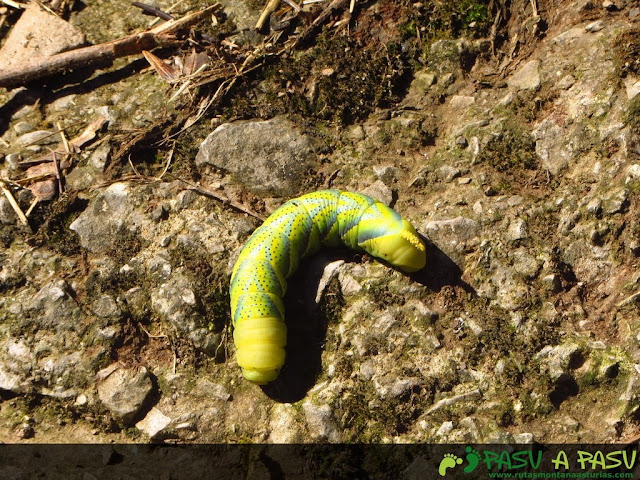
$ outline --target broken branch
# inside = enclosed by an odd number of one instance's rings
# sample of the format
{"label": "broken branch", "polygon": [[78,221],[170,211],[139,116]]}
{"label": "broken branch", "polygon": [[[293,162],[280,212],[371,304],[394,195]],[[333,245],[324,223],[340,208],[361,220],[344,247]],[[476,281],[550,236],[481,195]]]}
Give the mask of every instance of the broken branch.
{"label": "broken branch", "polygon": [[15,67],[0,72],[0,87],[8,88],[18,86],[28,82],[80,68],[94,67],[107,65],[117,58],[139,54],[144,50],[150,50],[157,47],[174,45],[180,41],[174,35],[179,31],[196,23],[209,14],[220,8],[220,4],[215,4],[199,12],[194,13],[177,20],[173,20],[147,31],[131,35],[109,42],[73,50],[46,57],[39,57],[32,62],[20,64]]}

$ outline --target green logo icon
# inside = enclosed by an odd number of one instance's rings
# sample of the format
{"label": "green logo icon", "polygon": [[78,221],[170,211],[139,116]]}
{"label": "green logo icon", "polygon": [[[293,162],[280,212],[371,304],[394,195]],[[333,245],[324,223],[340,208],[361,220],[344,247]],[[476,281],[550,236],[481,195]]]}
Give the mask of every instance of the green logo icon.
{"label": "green logo icon", "polygon": [[[444,477],[449,469],[456,467],[463,463],[463,459],[451,453],[446,453],[444,456],[439,465],[438,470],[440,476]],[[465,457],[468,464],[464,467],[463,471],[466,473],[472,473],[477,467],[481,458],[479,452],[468,445],[465,450],[467,453]]]}

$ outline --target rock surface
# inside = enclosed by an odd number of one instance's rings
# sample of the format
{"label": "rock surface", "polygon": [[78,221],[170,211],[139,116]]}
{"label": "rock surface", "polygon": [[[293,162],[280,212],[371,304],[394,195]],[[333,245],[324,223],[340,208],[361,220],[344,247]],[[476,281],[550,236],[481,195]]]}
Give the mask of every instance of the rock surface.
{"label": "rock surface", "polygon": [[[208,87],[187,88],[177,100],[167,101],[168,85],[152,71],[118,66],[85,85],[0,92],[7,118],[0,121],[0,175],[23,212],[29,211],[29,227],[22,225],[7,194],[0,194],[0,442],[55,441],[61,436],[75,442],[294,443],[311,441],[368,443],[627,442],[637,435],[640,379],[640,211],[640,111],[637,21],[629,1],[610,11],[597,2],[538,3],[542,22],[534,22],[514,6],[496,45],[478,32],[482,17],[463,28],[464,39],[442,31],[434,38],[410,18],[426,20],[425,2],[374,2],[359,3],[350,24],[337,22],[311,45],[291,50],[265,49],[265,63],[241,78],[206,115],[164,144],[155,135],[165,118],[181,118],[189,101],[199,106]],[[426,239],[428,268],[409,277],[358,252],[323,251],[290,278],[285,308],[288,325],[288,361],[276,383],[261,388],[242,379],[236,360],[230,323],[228,283],[238,253],[260,220],[290,198],[324,186],[370,193],[403,214]],[[57,122],[80,130],[98,115],[111,119],[95,140],[75,153],[60,182],[51,178],[51,199],[34,202],[24,166],[52,148],[60,147]],[[125,0],[88,3],[69,18],[94,42],[117,38],[148,24]],[[238,30],[253,26],[260,12],[251,2],[223,1],[216,57],[248,59],[263,37]],[[132,132],[143,132],[129,158],[117,155],[134,138]],[[425,465],[418,460],[403,473],[417,479]],[[452,2],[430,2],[435,10]]]}

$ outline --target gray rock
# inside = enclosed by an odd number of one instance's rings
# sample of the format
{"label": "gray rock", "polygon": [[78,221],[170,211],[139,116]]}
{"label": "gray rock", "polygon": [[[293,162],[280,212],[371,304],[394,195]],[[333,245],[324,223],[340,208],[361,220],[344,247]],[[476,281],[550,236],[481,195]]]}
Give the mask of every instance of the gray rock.
{"label": "gray rock", "polygon": [[452,182],[454,179],[460,177],[461,173],[459,169],[448,165],[443,165],[442,167],[438,168],[437,173],[439,178],[446,182]]}
{"label": "gray rock", "polygon": [[128,185],[124,183],[114,183],[92,200],[89,205],[68,227],[79,235],[81,245],[88,250],[95,252],[101,252],[111,247],[124,229],[128,228],[127,220],[133,206],[129,201],[130,190]]}
{"label": "gray rock", "polygon": [[193,289],[193,282],[182,271],[177,271],[169,280],[151,293],[151,307],[153,311],[170,322],[193,343],[196,348],[210,355],[215,355],[221,340],[220,334],[208,331],[208,321],[201,315],[199,301]]}
{"label": "gray rock", "polygon": [[601,20],[597,20],[599,21],[592,22],[585,26],[585,30],[588,32],[593,33],[597,32],[603,29],[605,25],[603,21]]}
{"label": "gray rock", "polygon": [[105,142],[97,147],[91,154],[89,157],[88,164],[100,172],[103,172],[109,160],[111,149],[110,145]]}
{"label": "gray rock", "polygon": [[534,359],[540,360],[541,364],[541,371],[546,372],[552,381],[557,381],[569,375],[571,369],[576,359],[582,353],[582,349],[579,345],[572,343],[568,343],[555,346],[546,346],[534,356]]}
{"label": "gray rock", "polygon": [[310,435],[313,440],[322,440],[332,442],[339,442],[341,438],[339,430],[337,426],[330,407],[326,405],[317,406],[310,401],[305,401],[302,406],[305,415],[306,421]]}
{"label": "gray rock", "polygon": [[516,218],[510,222],[509,227],[507,233],[509,239],[513,241],[525,239],[529,237],[528,228],[526,221],[520,218]]}
{"label": "gray rock", "polygon": [[450,397],[444,398],[438,401],[429,408],[425,413],[427,415],[431,414],[449,406],[464,402],[475,402],[482,397],[480,390],[476,389],[465,393],[454,395]]}
{"label": "gray rock", "polygon": [[120,367],[116,365],[112,365],[102,370],[97,373],[98,383],[97,387],[99,399],[118,421],[125,425],[131,425],[143,407],[146,400],[153,390],[153,385],[148,371],[143,367],[137,371]]}
{"label": "gray rock", "polygon": [[33,131],[33,126],[29,123],[25,121],[20,121],[15,124],[13,128],[15,132],[19,135],[20,135]]}
{"label": "gray rock", "polygon": [[411,392],[412,389],[420,384],[419,378],[410,377],[400,378],[396,375],[386,375],[374,379],[374,386],[378,395],[381,399],[386,401],[389,400],[396,399],[406,394]]}
{"label": "gray rock", "polygon": [[463,217],[458,217],[453,219],[443,220],[438,220],[429,222],[420,230],[427,233],[433,243],[456,262],[464,262],[464,258],[462,253],[467,243],[477,242],[480,229],[480,225],[475,220]]}
{"label": "gray rock", "polygon": [[291,196],[297,191],[305,178],[309,169],[314,165],[316,155],[311,140],[297,131],[292,122],[283,117],[276,117],[266,121],[248,121],[222,124],[211,133],[200,146],[196,159],[198,165],[208,164],[233,174],[237,180],[256,193],[266,195]]}
{"label": "gray rock", "polygon": [[609,192],[603,200],[603,212],[608,215],[612,215],[618,213],[622,213],[626,212],[629,206],[629,191],[624,188],[618,188]]}
{"label": "gray rock", "polygon": [[507,84],[511,87],[520,90],[537,90],[541,86],[540,73],[540,62],[537,60],[531,60],[521,67],[511,78],[507,79]]}
{"label": "gray rock", "polygon": [[56,143],[58,140],[54,134],[53,136],[51,131],[43,130],[31,131],[33,132],[26,133],[17,138],[14,143],[16,147],[23,148],[29,145],[36,144],[47,144]]}
{"label": "gray rock", "polygon": [[393,200],[393,190],[380,180],[377,181],[365,189],[361,192],[378,200],[386,205],[390,205]]}
{"label": "gray rock", "polygon": [[93,313],[99,317],[106,318],[119,318],[122,313],[115,299],[110,295],[100,295],[97,299],[95,299],[92,305],[92,309]]}
{"label": "gray rock", "polygon": [[154,406],[144,418],[135,424],[136,428],[146,434],[150,440],[156,440],[163,434],[172,422],[171,418],[165,415]]}
{"label": "gray rock", "polygon": [[536,153],[542,164],[552,175],[556,175],[566,168],[572,158],[572,152],[566,142],[566,132],[556,122],[549,118],[543,120],[537,128],[533,132],[536,142]]}

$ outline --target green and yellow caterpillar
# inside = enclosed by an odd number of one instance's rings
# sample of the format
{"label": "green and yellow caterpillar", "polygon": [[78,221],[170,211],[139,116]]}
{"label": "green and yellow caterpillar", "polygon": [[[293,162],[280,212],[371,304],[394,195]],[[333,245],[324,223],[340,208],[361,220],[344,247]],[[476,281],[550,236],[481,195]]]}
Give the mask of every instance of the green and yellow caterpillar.
{"label": "green and yellow caterpillar", "polygon": [[231,310],[237,359],[245,378],[258,384],[267,384],[277,377],[285,359],[286,331],[283,300],[287,287],[287,279],[296,271],[301,259],[318,251],[322,246],[331,247],[343,246],[365,251],[406,272],[414,272],[423,268],[426,262],[425,246],[412,225],[392,209],[366,195],[336,190],[324,190],[305,195],[287,202],[275,211],[251,236],[242,250],[232,272],[230,288]]}

